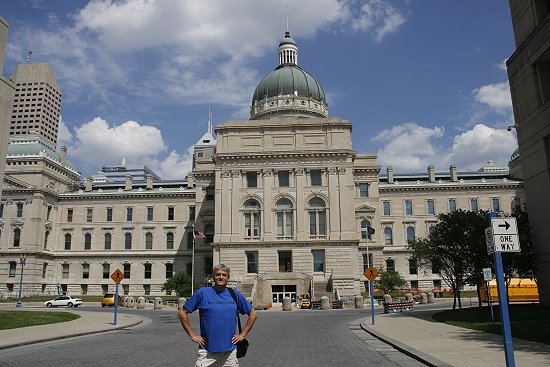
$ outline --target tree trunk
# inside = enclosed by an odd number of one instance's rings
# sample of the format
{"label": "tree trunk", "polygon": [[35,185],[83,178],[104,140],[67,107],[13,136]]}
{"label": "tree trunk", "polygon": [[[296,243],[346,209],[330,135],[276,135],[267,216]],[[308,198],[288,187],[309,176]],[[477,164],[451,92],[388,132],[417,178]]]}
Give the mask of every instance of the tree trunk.
{"label": "tree trunk", "polygon": [[476,287],[477,294],[478,298],[478,307],[481,308],[482,306],[481,293],[481,289],[479,283],[478,283]]}

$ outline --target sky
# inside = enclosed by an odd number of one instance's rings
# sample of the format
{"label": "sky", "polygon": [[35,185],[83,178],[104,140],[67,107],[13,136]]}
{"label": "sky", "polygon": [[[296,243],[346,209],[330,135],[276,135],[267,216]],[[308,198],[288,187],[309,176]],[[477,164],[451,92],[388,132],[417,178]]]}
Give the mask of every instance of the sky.
{"label": "sky", "polygon": [[353,147],[357,153],[376,153],[383,172],[391,164],[396,174],[423,172],[433,163],[437,172],[445,172],[452,163],[461,171],[475,171],[489,160],[506,165],[517,146],[515,130],[506,131],[514,123],[505,63],[515,49],[508,1],[495,0],[92,0],[0,0],[0,15],[10,23],[3,75],[10,77],[18,63],[25,63],[28,52],[32,51],[32,62],[49,62],[63,94],[58,148],[68,146],[68,158],[81,170],[82,178],[96,173],[105,165],[118,165],[122,162],[147,165],[164,179],[183,179],[191,169],[192,147],[207,130],[209,108],[214,127],[224,121],[249,119],[252,94],[258,83],[278,65],[277,47],[287,27],[299,48],[298,64],[321,83],[327,96],[330,116],[351,120]]}

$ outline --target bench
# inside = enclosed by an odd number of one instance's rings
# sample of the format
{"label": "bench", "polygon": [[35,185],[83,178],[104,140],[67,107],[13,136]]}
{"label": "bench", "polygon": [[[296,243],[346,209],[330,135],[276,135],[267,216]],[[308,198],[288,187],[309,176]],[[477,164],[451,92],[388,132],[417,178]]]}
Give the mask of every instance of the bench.
{"label": "bench", "polygon": [[398,302],[387,302],[383,303],[384,309],[384,313],[386,314],[390,312],[390,311],[394,312],[406,310],[412,310],[413,308],[413,301],[400,301]]}

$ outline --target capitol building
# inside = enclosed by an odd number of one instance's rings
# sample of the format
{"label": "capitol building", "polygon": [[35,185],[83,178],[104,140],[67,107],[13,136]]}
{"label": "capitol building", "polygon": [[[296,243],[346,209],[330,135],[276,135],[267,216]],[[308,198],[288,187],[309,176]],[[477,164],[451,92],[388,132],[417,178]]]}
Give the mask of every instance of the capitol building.
{"label": "capitol building", "polygon": [[[227,121],[213,127],[212,122],[194,147],[193,170],[180,180],[163,180],[145,166],[123,164],[113,167],[103,167],[101,174],[82,178],[65,147],[56,152],[56,125],[41,134],[40,129],[11,130],[5,165],[0,206],[0,292],[6,294],[19,292],[20,257],[25,256],[23,295],[67,293],[76,295],[99,294],[114,291],[115,284],[110,276],[118,268],[124,273],[121,292],[126,295],[164,295],[162,284],[176,273],[186,272],[202,285],[211,282],[211,267],[222,262],[231,268],[231,284],[252,300],[257,309],[306,292],[330,297],[358,295],[368,287],[363,271],[371,265],[380,270],[395,269],[406,279],[410,288],[428,290],[446,288],[436,269],[419,268],[410,258],[406,241],[425,236],[437,222],[436,215],[459,210],[488,210],[507,213],[526,204],[517,154],[512,156],[508,167],[490,161],[476,172],[463,172],[453,165],[437,169],[431,165],[424,172],[403,174],[380,166],[375,153],[358,153],[352,147],[352,121],[331,116],[321,81],[298,65],[298,46],[287,31],[278,46],[279,64],[261,80],[252,94],[249,120]],[[14,78],[14,106],[25,106],[24,84]],[[61,95],[52,75],[46,78],[45,90],[60,101]],[[11,112],[11,124],[26,125],[19,112]],[[195,238],[194,230],[204,233],[204,238]]]}

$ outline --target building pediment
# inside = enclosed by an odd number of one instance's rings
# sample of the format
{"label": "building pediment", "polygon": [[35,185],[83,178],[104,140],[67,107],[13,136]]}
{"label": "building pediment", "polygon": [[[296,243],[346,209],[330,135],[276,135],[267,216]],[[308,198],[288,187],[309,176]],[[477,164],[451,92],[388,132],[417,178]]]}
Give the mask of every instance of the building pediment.
{"label": "building pediment", "polygon": [[376,212],[376,208],[369,205],[363,205],[355,209],[355,212],[359,214],[360,213],[366,213],[373,214]]}
{"label": "building pediment", "polygon": [[16,189],[31,189],[35,188],[34,186],[23,181],[15,178],[14,177],[9,175],[5,175],[4,177],[3,190]]}

